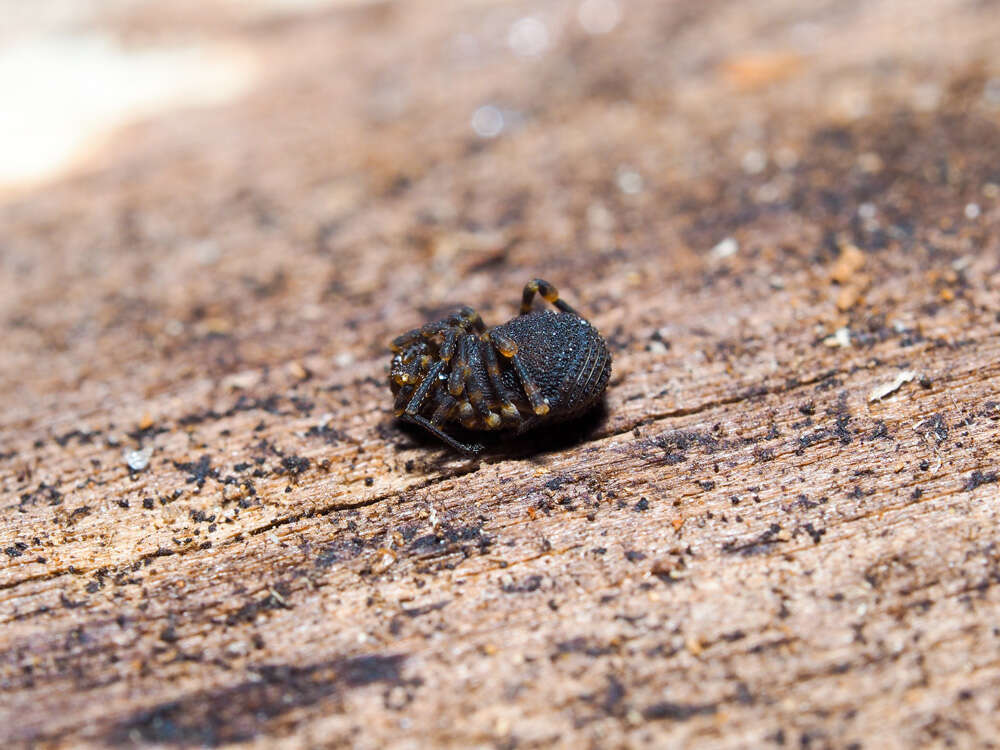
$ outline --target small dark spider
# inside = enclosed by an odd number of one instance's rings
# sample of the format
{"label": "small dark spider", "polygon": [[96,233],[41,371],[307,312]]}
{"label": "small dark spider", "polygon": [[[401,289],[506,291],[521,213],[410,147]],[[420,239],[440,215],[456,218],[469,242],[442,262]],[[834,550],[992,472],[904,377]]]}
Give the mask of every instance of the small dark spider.
{"label": "small dark spider", "polygon": [[[552,423],[579,416],[596,404],[606,387],[611,374],[611,358],[603,338],[593,326],[562,300],[554,286],[538,278],[524,286],[520,314],[506,323],[487,330],[477,311],[465,305],[447,317],[400,335],[391,344],[393,355],[389,376],[391,389],[395,397],[395,416],[421,426],[453,448],[466,455],[476,455],[483,450],[483,445],[462,443],[443,431],[445,423],[458,423],[470,430],[513,431],[519,434],[544,423]],[[536,292],[560,311],[531,310]]]}

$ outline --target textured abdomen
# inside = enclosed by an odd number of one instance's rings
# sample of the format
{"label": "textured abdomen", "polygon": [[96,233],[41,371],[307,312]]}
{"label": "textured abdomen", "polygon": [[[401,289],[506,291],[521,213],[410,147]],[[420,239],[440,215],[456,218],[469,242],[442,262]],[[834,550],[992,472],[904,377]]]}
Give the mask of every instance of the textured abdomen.
{"label": "textured abdomen", "polygon": [[591,408],[601,396],[610,378],[611,358],[605,342],[597,330],[585,320],[574,314],[537,311],[518,317],[495,329],[514,340],[518,347],[518,351],[534,381],[550,406],[548,418],[552,420],[572,418]]}

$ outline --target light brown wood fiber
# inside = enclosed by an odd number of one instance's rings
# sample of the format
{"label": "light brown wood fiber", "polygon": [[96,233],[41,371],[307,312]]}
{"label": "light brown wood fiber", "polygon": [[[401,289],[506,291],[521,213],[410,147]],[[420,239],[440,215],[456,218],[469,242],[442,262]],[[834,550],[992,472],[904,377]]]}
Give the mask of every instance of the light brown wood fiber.
{"label": "light brown wood fiber", "polygon": [[[206,34],[250,45],[268,71],[250,95],[225,107],[176,113],[132,127],[76,175],[0,203],[0,738],[7,747],[199,746],[296,747],[992,747],[1000,734],[1000,337],[1000,16],[994,3],[621,3],[622,23],[605,36],[582,31],[576,3],[414,3],[341,4],[311,15],[245,21],[226,4],[119,10],[107,22],[120,33]],[[583,424],[496,443],[476,462],[393,423],[386,376],[391,338],[454,303],[474,304],[490,325],[514,316],[524,282],[545,277],[606,336],[615,362],[604,411]],[[509,24],[531,13],[548,25],[551,45],[539,59],[519,59],[506,44]],[[469,120],[482,105],[498,106],[508,126],[496,139],[478,139]],[[152,448],[147,469],[129,471],[125,451]],[[907,370],[914,376],[880,399],[870,395]]]}

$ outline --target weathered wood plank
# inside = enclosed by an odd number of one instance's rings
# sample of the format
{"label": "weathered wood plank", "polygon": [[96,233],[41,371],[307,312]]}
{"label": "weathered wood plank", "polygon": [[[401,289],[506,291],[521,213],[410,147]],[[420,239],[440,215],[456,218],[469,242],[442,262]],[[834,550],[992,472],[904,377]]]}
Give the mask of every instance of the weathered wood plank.
{"label": "weathered wood plank", "polygon": [[[273,79],[240,104],[137,127],[109,162],[75,178],[4,203],[0,309],[6,345],[0,353],[0,738],[12,745],[502,746],[985,746],[1000,729],[1000,550],[997,546],[1000,341],[1000,134],[996,106],[998,18],[989,7],[924,2],[919,25],[905,25],[894,2],[829,8],[717,2],[628,4],[614,33],[587,36],[569,5],[541,5],[555,45],[537,61],[519,60],[504,46],[510,19],[483,15],[481,5],[385,4],[267,25],[241,25],[219,11],[212,22],[274,60]],[[536,274],[549,278],[607,335],[616,362],[605,411],[583,424],[492,446],[480,462],[458,458],[390,420],[385,342],[441,306],[470,301],[493,323],[512,315],[522,283]],[[496,140],[475,140],[468,118],[483,103],[496,103],[518,122]],[[451,55],[457,32],[479,40],[474,66]],[[123,451],[151,447],[148,468],[130,472]],[[906,371],[914,375],[880,400],[871,394]],[[800,36],[811,27],[822,41],[803,55]],[[155,15],[118,18],[126,27],[158,24]],[[178,9],[169,26],[197,23]]]}

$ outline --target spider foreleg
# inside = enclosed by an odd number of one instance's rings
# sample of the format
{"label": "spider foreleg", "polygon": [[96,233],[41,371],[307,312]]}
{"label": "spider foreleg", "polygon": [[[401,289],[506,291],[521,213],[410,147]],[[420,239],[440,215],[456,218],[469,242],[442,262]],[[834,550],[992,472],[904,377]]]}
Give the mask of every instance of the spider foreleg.
{"label": "spider foreleg", "polygon": [[534,297],[536,293],[540,294],[544,300],[552,304],[560,310],[580,317],[577,311],[564,301],[560,299],[559,294],[555,286],[544,280],[540,279],[533,279],[524,287],[520,311],[522,315],[531,311]]}
{"label": "spider foreleg", "polygon": [[483,450],[484,446],[476,443],[470,444],[466,444],[459,441],[448,435],[430,421],[419,415],[411,415],[407,414],[402,418],[406,421],[419,425],[455,450],[467,456],[474,457],[478,456]]}
{"label": "spider foreleg", "polygon": [[411,416],[416,415],[419,411],[430,392],[439,382],[438,377],[444,368],[446,363],[439,360],[430,367],[419,386],[414,393],[405,409],[405,414]]}

